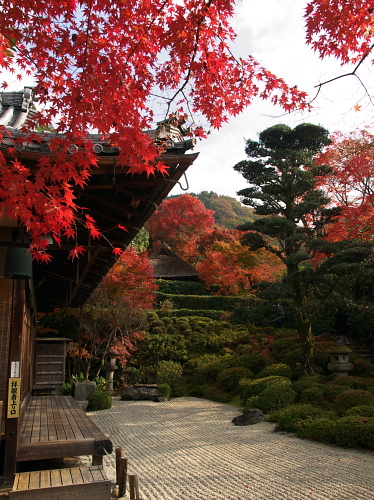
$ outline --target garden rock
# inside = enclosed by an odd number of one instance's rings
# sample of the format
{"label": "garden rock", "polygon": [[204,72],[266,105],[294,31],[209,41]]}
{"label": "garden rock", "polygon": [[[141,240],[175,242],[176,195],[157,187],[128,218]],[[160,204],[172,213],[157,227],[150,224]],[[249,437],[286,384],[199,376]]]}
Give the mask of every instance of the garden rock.
{"label": "garden rock", "polygon": [[265,417],[263,413],[260,409],[255,408],[252,408],[248,409],[244,409],[242,415],[233,418],[232,423],[237,426],[241,426],[252,425],[265,420]]}
{"label": "garden rock", "polygon": [[124,389],[121,396],[121,400],[146,400],[159,401],[159,395],[157,385],[153,385],[149,384],[150,385],[136,385],[130,386]]}

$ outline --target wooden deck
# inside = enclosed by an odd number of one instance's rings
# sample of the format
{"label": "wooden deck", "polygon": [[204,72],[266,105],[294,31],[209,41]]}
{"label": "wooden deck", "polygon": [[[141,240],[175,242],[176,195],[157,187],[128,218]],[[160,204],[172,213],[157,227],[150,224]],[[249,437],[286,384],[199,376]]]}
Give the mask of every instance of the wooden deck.
{"label": "wooden deck", "polygon": [[102,456],[113,451],[112,443],[108,438],[84,412],[76,404],[71,396],[35,396],[30,399],[19,435],[17,462],[45,459],[60,458],[71,456],[93,455],[93,465],[98,465],[102,463]]}
{"label": "wooden deck", "polygon": [[110,500],[111,494],[111,482],[106,476],[102,466],[93,466],[89,467],[83,467],[16,473],[12,491],[8,494],[11,500],[37,500],[41,499],[56,500],[76,500],[86,498],[93,500]]}

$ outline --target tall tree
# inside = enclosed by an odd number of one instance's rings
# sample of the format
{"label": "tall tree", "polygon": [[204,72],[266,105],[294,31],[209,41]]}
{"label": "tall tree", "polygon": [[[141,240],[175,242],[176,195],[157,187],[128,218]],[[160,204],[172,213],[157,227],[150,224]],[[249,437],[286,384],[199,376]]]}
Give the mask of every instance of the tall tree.
{"label": "tall tree", "polygon": [[189,258],[194,251],[196,239],[200,236],[212,230],[214,223],[214,212],[205,208],[204,204],[195,196],[188,194],[183,195],[165,200],[162,208],[152,216],[147,225],[147,228],[153,241],[160,241],[169,245],[171,249],[186,258]]}
{"label": "tall tree", "polygon": [[[334,246],[323,239],[326,226],[332,223],[339,211],[334,207],[330,207],[330,200],[323,190],[316,187],[320,178],[331,174],[331,168],[324,165],[317,165],[314,158],[323,148],[331,143],[327,130],[319,126],[308,124],[301,124],[293,129],[284,125],[277,125],[260,132],[258,141],[247,140],[245,151],[249,159],[235,164],[234,169],[242,174],[251,187],[238,191],[243,203],[254,208],[257,214],[263,216],[252,223],[243,225],[242,229],[250,232],[245,234],[242,241],[253,249],[264,248],[273,253],[285,264],[287,272],[285,282],[290,286],[299,334],[303,365],[305,373],[313,373],[313,344],[312,325],[320,308],[334,288],[341,275],[351,269],[350,264],[359,261],[363,254],[367,255],[368,249],[357,250],[352,242]],[[315,258],[318,254],[320,260],[318,265]]]}

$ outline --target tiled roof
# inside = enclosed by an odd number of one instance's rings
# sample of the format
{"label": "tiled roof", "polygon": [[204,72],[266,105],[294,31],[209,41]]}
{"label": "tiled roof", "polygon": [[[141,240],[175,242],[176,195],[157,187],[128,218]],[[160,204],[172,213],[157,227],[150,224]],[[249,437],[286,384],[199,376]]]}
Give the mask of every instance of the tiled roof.
{"label": "tiled roof", "polygon": [[[65,306],[77,307],[86,301],[116,260],[112,252],[113,247],[126,248],[156,209],[168,195],[197,157],[198,153],[184,153],[192,144],[190,139],[179,143],[184,147],[178,147],[177,138],[183,138],[176,128],[167,123],[161,123],[153,133],[155,140],[171,141],[165,145],[168,149],[159,157],[169,168],[167,177],[157,173],[149,177],[145,174],[128,174],[126,170],[115,166],[118,152],[115,148],[98,152],[98,167],[92,170],[88,185],[83,189],[77,187],[73,190],[79,206],[84,207],[95,220],[98,227],[106,237],[92,242],[85,225],[77,225],[77,242],[67,241],[59,246],[55,244],[50,245],[48,250],[53,258],[49,264],[33,263],[34,279],[38,311],[47,311],[51,308]],[[7,156],[6,149],[20,133],[21,121],[29,119],[34,111],[32,89],[26,88],[21,92],[5,92],[0,95],[1,107],[0,118],[10,135],[1,146],[4,155]],[[24,164],[37,168],[39,158],[48,152],[48,138],[52,134],[42,133],[46,141],[34,142],[18,150],[15,154]],[[68,259],[67,253],[74,245],[83,245],[87,251],[84,256],[73,261]],[[3,247],[12,246],[11,241],[1,241]],[[119,226],[126,228],[125,232]]]}
{"label": "tiled roof", "polygon": [[[8,132],[0,141],[0,149],[6,149],[10,146],[14,146],[16,150],[30,152],[49,153],[49,143],[52,138],[59,137],[59,135],[48,131],[37,133],[38,139],[22,144],[14,141],[23,133],[19,130],[35,116],[37,99],[34,94],[32,87],[25,87],[23,91],[15,92],[4,92],[0,94],[1,98],[0,107],[0,124],[6,127]],[[196,145],[196,139],[190,138],[185,140],[183,135],[180,129],[172,125],[166,121],[160,122],[155,130],[143,131],[148,135],[157,143],[161,144],[165,148],[167,152],[177,151],[179,153],[184,153]],[[90,134],[89,138],[93,144],[93,150],[99,156],[114,155],[118,154],[118,149],[109,142],[105,140],[98,134]]]}

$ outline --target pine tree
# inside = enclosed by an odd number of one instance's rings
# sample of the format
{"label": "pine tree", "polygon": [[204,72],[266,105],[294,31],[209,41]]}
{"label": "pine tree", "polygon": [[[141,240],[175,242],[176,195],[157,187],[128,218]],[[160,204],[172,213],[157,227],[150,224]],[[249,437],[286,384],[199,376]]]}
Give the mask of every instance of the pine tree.
{"label": "pine tree", "polygon": [[241,230],[252,231],[243,236],[242,243],[253,249],[264,248],[276,255],[286,265],[285,285],[289,286],[296,316],[296,322],[299,333],[303,369],[306,374],[313,373],[313,341],[312,326],[317,314],[324,302],[330,295],[343,275],[348,273],[371,252],[370,246],[351,240],[331,242],[326,239],[326,227],[332,225],[339,215],[340,209],[331,205],[326,192],[318,187],[321,177],[330,175],[332,170],[329,166],[315,164],[315,155],[331,143],[328,131],[322,127],[310,124],[302,124],[292,129],[285,125],[277,125],[260,132],[258,141],[247,140],[245,151],[249,159],[240,162],[234,166],[235,170],[241,173],[251,186],[238,192],[242,199],[243,203],[255,209],[257,215],[263,216],[251,223],[241,226]]}

